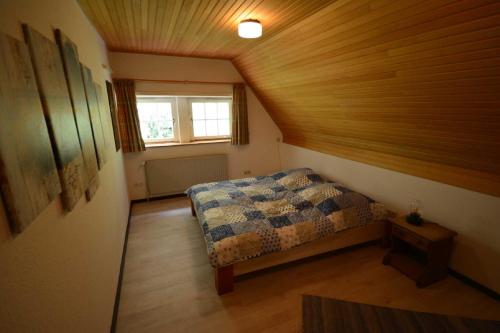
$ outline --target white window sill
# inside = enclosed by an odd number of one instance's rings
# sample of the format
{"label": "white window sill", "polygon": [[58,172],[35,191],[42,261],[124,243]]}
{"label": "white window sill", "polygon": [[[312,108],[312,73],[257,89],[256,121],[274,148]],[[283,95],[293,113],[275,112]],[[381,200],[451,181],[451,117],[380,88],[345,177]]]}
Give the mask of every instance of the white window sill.
{"label": "white window sill", "polygon": [[178,142],[174,142],[154,143],[147,143],[145,144],[147,149],[152,148],[168,147],[179,146],[195,145],[206,144],[210,144],[227,143],[231,142],[231,139],[227,138],[228,139],[222,139],[204,140],[200,140],[182,143]]}

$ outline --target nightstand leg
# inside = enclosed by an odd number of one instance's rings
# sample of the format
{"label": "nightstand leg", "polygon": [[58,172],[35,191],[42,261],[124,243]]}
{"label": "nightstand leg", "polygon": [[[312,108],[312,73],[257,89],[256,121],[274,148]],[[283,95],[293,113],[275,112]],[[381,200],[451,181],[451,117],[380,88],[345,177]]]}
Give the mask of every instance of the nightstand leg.
{"label": "nightstand leg", "polygon": [[385,221],[384,236],[383,236],[381,244],[382,248],[389,248],[391,245],[391,237],[392,223],[389,221]]}
{"label": "nightstand leg", "polygon": [[385,265],[389,265],[391,260],[391,256],[390,252],[386,254],[383,259],[382,263]]}

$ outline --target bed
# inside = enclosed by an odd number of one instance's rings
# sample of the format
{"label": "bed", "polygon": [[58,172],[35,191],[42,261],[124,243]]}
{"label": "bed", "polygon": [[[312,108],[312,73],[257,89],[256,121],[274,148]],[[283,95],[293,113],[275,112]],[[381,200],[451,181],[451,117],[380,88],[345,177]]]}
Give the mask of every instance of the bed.
{"label": "bed", "polygon": [[215,271],[216,288],[219,294],[233,291],[233,277],[239,275],[341,248],[382,238],[385,226],[384,222],[391,214],[384,206],[368,197],[322,177],[309,168],[303,168],[284,171],[265,176],[194,185],[185,192],[191,200],[193,216],[197,216],[206,242],[209,259]]}

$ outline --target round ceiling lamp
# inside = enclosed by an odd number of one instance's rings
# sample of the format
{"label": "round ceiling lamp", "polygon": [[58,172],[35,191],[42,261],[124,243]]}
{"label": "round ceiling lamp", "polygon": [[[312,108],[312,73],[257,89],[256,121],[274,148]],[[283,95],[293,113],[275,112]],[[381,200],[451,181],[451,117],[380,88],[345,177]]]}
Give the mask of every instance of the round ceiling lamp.
{"label": "round ceiling lamp", "polygon": [[262,33],[262,27],[261,23],[257,20],[251,19],[247,19],[240,22],[238,28],[238,35],[242,38],[257,38],[261,37]]}

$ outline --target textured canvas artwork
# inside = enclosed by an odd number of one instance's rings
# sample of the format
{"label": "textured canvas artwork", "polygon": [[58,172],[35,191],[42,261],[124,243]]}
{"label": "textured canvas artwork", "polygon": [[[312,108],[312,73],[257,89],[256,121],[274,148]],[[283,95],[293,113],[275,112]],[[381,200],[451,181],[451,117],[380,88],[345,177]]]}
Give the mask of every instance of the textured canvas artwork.
{"label": "textured canvas artwork", "polygon": [[114,139],[115,143],[115,148],[117,152],[121,147],[120,135],[119,132],[117,116],[117,108],[116,97],[112,83],[108,81],[106,81],[106,88],[109,105],[111,121],[112,121]]}
{"label": "textured canvas artwork", "polygon": [[103,131],[104,142],[105,144],[106,150],[109,149],[112,144],[112,140],[110,128],[109,113],[109,107],[107,99],[105,99],[103,89],[101,85],[94,83],[98,102],[100,119],[101,119],[101,123]]}
{"label": "textured canvas artwork", "polygon": [[24,34],[29,47],[31,57],[49,131],[51,138],[62,187],[62,200],[64,208],[69,212],[74,208],[86,189],[88,182],[79,138],[61,58],[57,45],[47,38],[27,25],[23,25]]}
{"label": "textured canvas artwork", "polygon": [[95,149],[89,110],[85,93],[84,84],[78,54],[77,46],[66,36],[60,30],[56,30],[56,38],[60,51],[64,67],[66,79],[68,85],[71,101],[76,122],[87,176],[89,184],[86,190],[86,195],[88,201],[92,198],[99,184],[97,157]]}
{"label": "textured canvas artwork", "polygon": [[28,49],[24,43],[6,35],[0,34],[0,186],[1,194],[12,232],[18,233],[25,229],[55,198],[61,191],[57,169],[46,124]]}
{"label": "textured canvas artwork", "polygon": [[87,66],[81,65],[84,82],[85,91],[89,110],[93,133],[94,141],[99,169],[102,169],[106,161],[105,150],[105,142],[103,128],[101,122],[98,99],[96,89],[93,80],[91,71]]}

